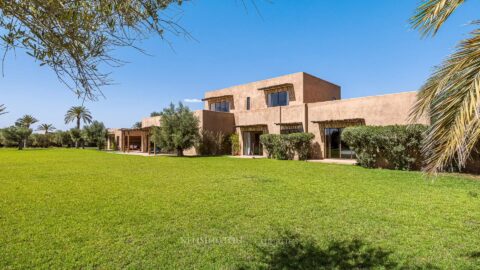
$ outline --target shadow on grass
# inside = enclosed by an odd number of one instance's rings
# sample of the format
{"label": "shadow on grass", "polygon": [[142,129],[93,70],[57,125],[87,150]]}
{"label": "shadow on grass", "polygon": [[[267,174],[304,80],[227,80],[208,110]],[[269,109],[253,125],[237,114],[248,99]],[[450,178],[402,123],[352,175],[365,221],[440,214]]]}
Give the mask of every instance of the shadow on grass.
{"label": "shadow on grass", "polygon": [[392,259],[392,252],[378,247],[373,247],[358,239],[343,241],[334,241],[328,244],[327,248],[320,248],[312,239],[301,237],[300,235],[287,231],[280,234],[280,236],[274,241],[255,246],[258,253],[254,255],[254,259],[240,265],[236,269],[370,269],[374,268],[387,269],[439,269],[432,265],[417,266],[415,265],[401,265]]}

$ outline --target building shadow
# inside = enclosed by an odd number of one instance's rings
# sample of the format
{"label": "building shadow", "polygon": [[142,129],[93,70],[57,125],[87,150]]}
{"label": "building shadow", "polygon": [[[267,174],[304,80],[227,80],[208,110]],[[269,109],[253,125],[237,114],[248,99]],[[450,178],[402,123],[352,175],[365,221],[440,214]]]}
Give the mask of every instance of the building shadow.
{"label": "building shadow", "polygon": [[417,266],[415,265],[401,265],[392,258],[392,252],[381,248],[371,246],[359,239],[348,240],[344,241],[332,241],[324,248],[319,247],[314,240],[287,231],[280,234],[278,238],[266,243],[255,244],[255,248],[258,252],[250,261],[238,265],[237,269],[341,269],[392,269],[439,269],[432,265]]}

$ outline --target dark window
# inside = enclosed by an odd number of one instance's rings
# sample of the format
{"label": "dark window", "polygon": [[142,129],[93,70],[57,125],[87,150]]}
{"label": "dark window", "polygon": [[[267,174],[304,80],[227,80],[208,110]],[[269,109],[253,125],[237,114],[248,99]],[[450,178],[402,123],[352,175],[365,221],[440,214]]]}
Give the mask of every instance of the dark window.
{"label": "dark window", "polygon": [[250,110],[250,97],[247,97],[246,102],[246,110]]}
{"label": "dark window", "polygon": [[211,103],[210,106],[210,110],[220,112],[229,112],[230,108],[230,103],[227,101],[221,101],[223,102],[219,102]]}
{"label": "dark window", "polygon": [[325,128],[325,147],[326,157],[329,158],[352,159],[356,158],[355,152],[341,139],[341,134],[344,128]]}
{"label": "dark window", "polygon": [[288,105],[288,92],[286,91],[284,91],[282,92],[269,93],[268,96],[268,105],[269,107],[284,106]]}

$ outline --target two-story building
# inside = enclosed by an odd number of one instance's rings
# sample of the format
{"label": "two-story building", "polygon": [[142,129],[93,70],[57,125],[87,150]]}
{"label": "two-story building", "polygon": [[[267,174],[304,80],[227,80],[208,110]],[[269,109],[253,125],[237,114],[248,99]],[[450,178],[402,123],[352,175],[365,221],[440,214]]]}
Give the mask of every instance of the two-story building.
{"label": "two-story building", "polygon": [[[240,136],[241,155],[264,155],[260,140],[260,135],[268,133],[277,134],[284,134],[296,132],[309,132],[315,135],[313,145],[312,158],[316,159],[331,158],[354,159],[354,154],[341,139],[341,134],[344,127],[358,125],[379,125],[408,124],[408,117],[409,111],[416,99],[416,92],[406,92],[341,100],[341,87],[306,73],[302,72],[274,78],[207,92],[203,100],[205,109],[193,112],[200,119],[200,127],[205,130],[218,131],[227,134],[237,132]],[[125,151],[136,150],[150,153],[150,145],[148,141],[148,127],[160,125],[160,117],[143,118],[141,129],[120,129],[110,130],[109,145],[114,140],[119,149]],[[425,118],[419,122],[427,124],[429,120]],[[196,154],[192,148],[188,153]]]}

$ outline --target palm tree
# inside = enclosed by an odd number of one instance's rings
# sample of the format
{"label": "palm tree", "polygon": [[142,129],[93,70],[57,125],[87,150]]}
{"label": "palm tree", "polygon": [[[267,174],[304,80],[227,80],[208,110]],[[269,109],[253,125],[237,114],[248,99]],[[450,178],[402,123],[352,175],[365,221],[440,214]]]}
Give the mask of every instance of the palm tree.
{"label": "palm tree", "polygon": [[91,113],[86,107],[82,106],[72,106],[67,112],[65,116],[65,124],[67,124],[76,120],[76,128],[80,130],[80,124],[81,120],[82,120],[84,124],[91,123],[92,119],[92,117]]}
{"label": "palm tree", "polygon": [[0,115],[1,115],[8,113],[4,110],[6,110],[6,108],[4,104],[0,104]]}
{"label": "palm tree", "polygon": [[18,126],[27,127],[25,128],[30,128],[30,126],[39,121],[36,118],[31,115],[25,115],[18,119],[17,118],[16,125]]}
{"label": "palm tree", "polygon": [[46,136],[49,132],[50,132],[56,129],[52,124],[42,124],[38,126],[37,130],[39,131],[43,131]]}
{"label": "palm tree", "polygon": [[[431,123],[427,131],[422,151],[426,158],[424,170],[430,173],[438,172],[453,162],[457,162],[460,166],[464,166],[473,149],[477,146],[480,138],[480,38],[480,28],[470,32],[470,37],[461,41],[453,54],[446,59],[440,66],[436,67],[433,73],[420,90],[417,96],[417,101],[411,111],[411,120],[415,121],[424,116],[429,116]],[[465,0],[427,0],[420,5],[411,19],[412,26],[420,31],[423,36],[434,36],[449,17]],[[479,25],[477,20],[473,25]]]}
{"label": "palm tree", "polygon": [[[92,122],[92,118],[91,113],[86,107],[82,106],[72,106],[67,112],[65,116],[65,124],[67,124],[76,120],[76,128],[80,133],[80,129],[81,119],[85,125]],[[79,138],[78,140],[74,140],[75,144],[75,147],[78,148],[78,144],[80,140]],[[74,136],[71,137],[74,138]]]}
{"label": "palm tree", "polygon": [[[15,124],[20,127],[27,128],[25,129],[29,130],[31,125],[39,121],[34,117],[30,115],[24,115],[24,116],[18,119],[17,120]],[[30,129],[30,133],[26,132],[21,133],[26,135],[25,136],[23,140],[23,143],[25,149],[27,146],[28,137],[30,136],[31,132],[31,130]]]}

